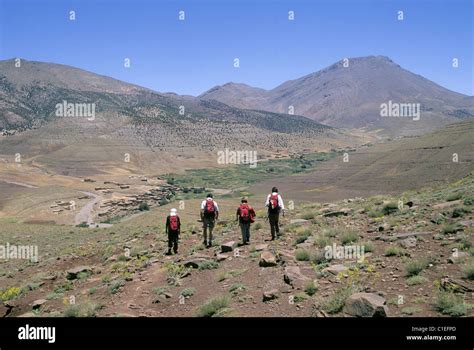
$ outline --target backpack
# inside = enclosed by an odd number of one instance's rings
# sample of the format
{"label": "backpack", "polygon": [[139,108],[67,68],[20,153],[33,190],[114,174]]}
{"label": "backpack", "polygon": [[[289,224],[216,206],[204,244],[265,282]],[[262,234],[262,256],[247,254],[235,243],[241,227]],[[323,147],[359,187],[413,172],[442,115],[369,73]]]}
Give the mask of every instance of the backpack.
{"label": "backpack", "polygon": [[278,194],[272,194],[270,195],[269,204],[269,211],[273,213],[275,213],[279,212],[280,206],[279,208]]}
{"label": "backpack", "polygon": [[214,217],[215,215],[215,207],[213,199],[207,199],[204,208],[204,215],[207,217]]}
{"label": "backpack", "polygon": [[170,220],[169,225],[170,230],[174,231],[178,231],[179,226],[178,223],[178,216],[170,216]]}
{"label": "backpack", "polygon": [[242,221],[246,222],[250,220],[250,215],[249,206],[246,204],[241,204],[240,207],[240,212],[239,210],[240,217]]}

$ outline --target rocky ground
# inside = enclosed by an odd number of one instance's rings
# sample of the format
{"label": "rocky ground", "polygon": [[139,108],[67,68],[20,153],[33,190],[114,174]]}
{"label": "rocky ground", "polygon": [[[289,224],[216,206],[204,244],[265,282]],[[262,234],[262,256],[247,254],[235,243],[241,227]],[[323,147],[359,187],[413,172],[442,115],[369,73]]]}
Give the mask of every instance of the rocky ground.
{"label": "rocky ground", "polygon": [[[118,225],[89,238],[79,250],[60,250],[38,265],[31,262],[14,273],[3,272],[0,278],[2,305],[0,311],[1,316],[289,316],[331,317],[336,316],[473,316],[474,290],[473,235],[474,175],[448,186],[406,193],[399,197],[354,198],[334,203],[315,203],[290,208],[282,219],[281,238],[270,242],[269,226],[264,217],[264,210],[257,207],[258,219],[252,226],[251,245],[239,246],[240,234],[231,209],[227,209],[216,229],[214,246],[209,249],[204,248],[198,223],[189,224],[187,215],[182,214],[185,225],[180,242],[179,254],[166,257],[166,240],[161,227],[143,226],[141,230],[116,234]],[[331,258],[326,255],[327,247],[335,247],[342,255]],[[223,208],[232,208],[237,199],[222,199]],[[363,255],[353,256],[349,248],[364,249]],[[151,217],[163,214],[157,209],[147,214]]]}

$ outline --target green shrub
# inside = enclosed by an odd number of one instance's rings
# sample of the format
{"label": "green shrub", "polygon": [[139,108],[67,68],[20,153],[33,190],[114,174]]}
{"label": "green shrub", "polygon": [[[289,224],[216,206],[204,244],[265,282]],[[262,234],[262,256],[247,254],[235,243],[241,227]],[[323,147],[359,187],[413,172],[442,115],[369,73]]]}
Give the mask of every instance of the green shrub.
{"label": "green shrub", "polygon": [[451,215],[453,219],[454,218],[463,217],[465,214],[470,212],[469,209],[468,209],[464,207],[457,207],[455,208],[454,208]]}
{"label": "green shrub", "polygon": [[409,277],[406,281],[407,285],[411,286],[416,285],[422,284],[428,281],[428,279],[422,276],[416,275]]}
{"label": "green shrub", "polygon": [[241,291],[243,291],[247,289],[245,285],[240,283],[236,283],[232,285],[231,285],[229,289],[229,292],[235,295],[239,293]]}
{"label": "green shrub", "polygon": [[295,253],[295,257],[297,261],[309,261],[310,259],[310,255],[308,251],[303,249],[297,249]]}
{"label": "green shrub", "polygon": [[17,287],[11,287],[0,291],[0,300],[3,301],[8,301],[17,298],[21,293],[21,288]]}
{"label": "green shrub", "polygon": [[302,219],[307,220],[311,220],[315,218],[315,214],[313,213],[305,213],[302,215]]}
{"label": "green shrub", "polygon": [[343,309],[345,302],[350,295],[355,291],[349,286],[344,285],[338,288],[335,292],[323,305],[323,310],[331,314],[338,313]]}
{"label": "green shrub", "polygon": [[468,307],[464,302],[462,298],[452,292],[443,291],[439,291],[437,297],[435,304],[436,310],[442,314],[446,315],[455,316],[462,316],[466,315]]}
{"label": "green shrub", "polygon": [[382,213],[385,215],[389,215],[399,210],[398,205],[398,204],[394,202],[390,202],[390,203],[385,204],[382,209]]}
{"label": "green shrub", "polygon": [[463,196],[464,195],[460,192],[455,192],[450,194],[446,197],[446,201],[453,201],[461,199]]}
{"label": "green shrub", "polygon": [[308,299],[308,295],[304,293],[299,293],[295,295],[294,294],[293,299],[294,303],[298,303],[303,301],[307,299]]}
{"label": "green shrub", "polygon": [[125,285],[125,281],[123,279],[119,279],[115,281],[113,281],[108,290],[110,294],[115,294],[119,292],[121,288]]}
{"label": "green shrub", "polygon": [[220,266],[219,265],[217,262],[209,260],[210,261],[205,261],[199,264],[199,270],[216,269]]}
{"label": "green shrub", "polygon": [[364,248],[364,253],[373,252],[375,248],[373,244],[374,243],[368,242],[363,243],[362,245]]}
{"label": "green shrub", "polygon": [[408,315],[412,315],[416,313],[418,313],[422,311],[419,307],[404,307],[403,309],[402,307],[401,313],[404,314]]}
{"label": "green shrub", "polygon": [[459,229],[459,226],[456,224],[447,224],[443,226],[442,232],[445,234],[452,234],[456,233]]}
{"label": "green shrub", "polygon": [[311,260],[314,264],[318,265],[327,262],[328,260],[325,255],[325,250],[318,250],[314,252],[313,253],[311,256]]}
{"label": "green shrub", "polygon": [[260,230],[262,228],[262,224],[259,222],[258,222],[254,224],[253,229],[256,230]]}
{"label": "green shrub", "polygon": [[305,290],[304,290],[307,295],[312,296],[317,292],[318,288],[314,282],[315,281],[311,281],[305,286]]}
{"label": "green shrub", "polygon": [[308,238],[310,236],[310,232],[308,231],[304,231],[300,233],[299,233],[296,238],[295,243],[296,244],[304,243]]}
{"label": "green shrub", "polygon": [[182,290],[180,294],[181,295],[184,297],[190,297],[194,295],[196,291],[196,289],[194,288],[186,288]]}
{"label": "green shrub", "polygon": [[142,201],[139,205],[138,209],[141,211],[148,211],[150,208],[148,204],[149,203],[143,202]]}
{"label": "green shrub", "polygon": [[352,231],[346,231],[341,237],[341,243],[344,245],[355,242],[359,239],[359,235],[356,232]]}
{"label": "green shrub", "polygon": [[474,196],[469,196],[471,197],[466,198],[463,203],[464,205],[469,206],[473,205],[474,203]]}
{"label": "green shrub", "polygon": [[198,311],[197,314],[198,317],[211,317],[216,316],[222,313],[229,305],[230,301],[228,297],[226,296],[221,296],[223,297],[218,297],[210,300],[201,306]]}
{"label": "green shrub", "polygon": [[428,265],[428,263],[426,259],[417,259],[419,260],[414,260],[410,261],[405,265],[405,269],[407,274],[407,276],[413,276],[417,275],[423,271]]}
{"label": "green shrub", "polygon": [[81,223],[76,225],[76,227],[81,228],[88,228],[89,226],[90,225],[86,222],[81,222]]}
{"label": "green shrub", "polygon": [[465,278],[470,280],[474,280],[474,263],[468,263],[470,264],[466,264],[462,269],[462,272]]}

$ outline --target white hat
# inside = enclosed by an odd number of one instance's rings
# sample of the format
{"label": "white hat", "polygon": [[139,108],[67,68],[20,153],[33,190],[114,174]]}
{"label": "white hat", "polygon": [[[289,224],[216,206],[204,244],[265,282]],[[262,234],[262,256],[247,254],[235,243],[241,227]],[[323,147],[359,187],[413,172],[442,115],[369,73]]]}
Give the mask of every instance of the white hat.
{"label": "white hat", "polygon": [[172,215],[176,215],[177,211],[175,208],[173,208],[170,210],[170,214]]}

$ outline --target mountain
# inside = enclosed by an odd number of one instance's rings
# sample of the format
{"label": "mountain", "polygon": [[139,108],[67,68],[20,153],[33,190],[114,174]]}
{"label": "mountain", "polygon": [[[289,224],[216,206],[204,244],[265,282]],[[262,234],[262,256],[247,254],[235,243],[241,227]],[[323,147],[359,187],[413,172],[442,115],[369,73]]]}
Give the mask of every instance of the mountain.
{"label": "mountain", "polygon": [[[302,116],[265,111],[241,109],[213,100],[207,100],[167,93],[163,94],[107,77],[63,65],[22,60],[21,67],[17,68],[13,60],[0,61],[0,135],[19,134],[0,139],[2,154],[21,152],[32,157],[42,157],[43,162],[63,168],[70,162],[69,171],[77,171],[74,161],[79,160],[101,166],[108,162],[123,164],[123,153],[135,152],[132,163],[139,167],[152,167],[164,160],[164,155],[158,151],[181,154],[183,163],[194,154],[214,154],[215,150],[227,148],[257,150],[263,154],[283,150],[287,152],[336,148],[358,140],[346,134]],[[64,101],[68,103],[94,105],[96,115],[93,121],[83,117],[57,117],[55,108]],[[179,170],[180,161],[174,160],[172,164]]]}
{"label": "mountain", "polygon": [[[343,61],[338,62],[322,70],[282,84],[271,90],[258,89],[247,85],[230,83],[212,88],[198,97],[205,99],[212,99],[241,108],[265,110],[282,113],[288,113],[289,106],[293,106],[295,114],[302,115],[324,124],[336,127],[382,129],[388,134],[396,135],[413,135],[432,131],[446,124],[474,116],[474,98],[448,90],[421,76],[404,69],[387,57],[381,56],[370,56],[350,59],[346,68]],[[416,121],[411,118],[399,118],[381,117],[381,105],[390,101],[397,103],[420,103],[420,120]]]}

